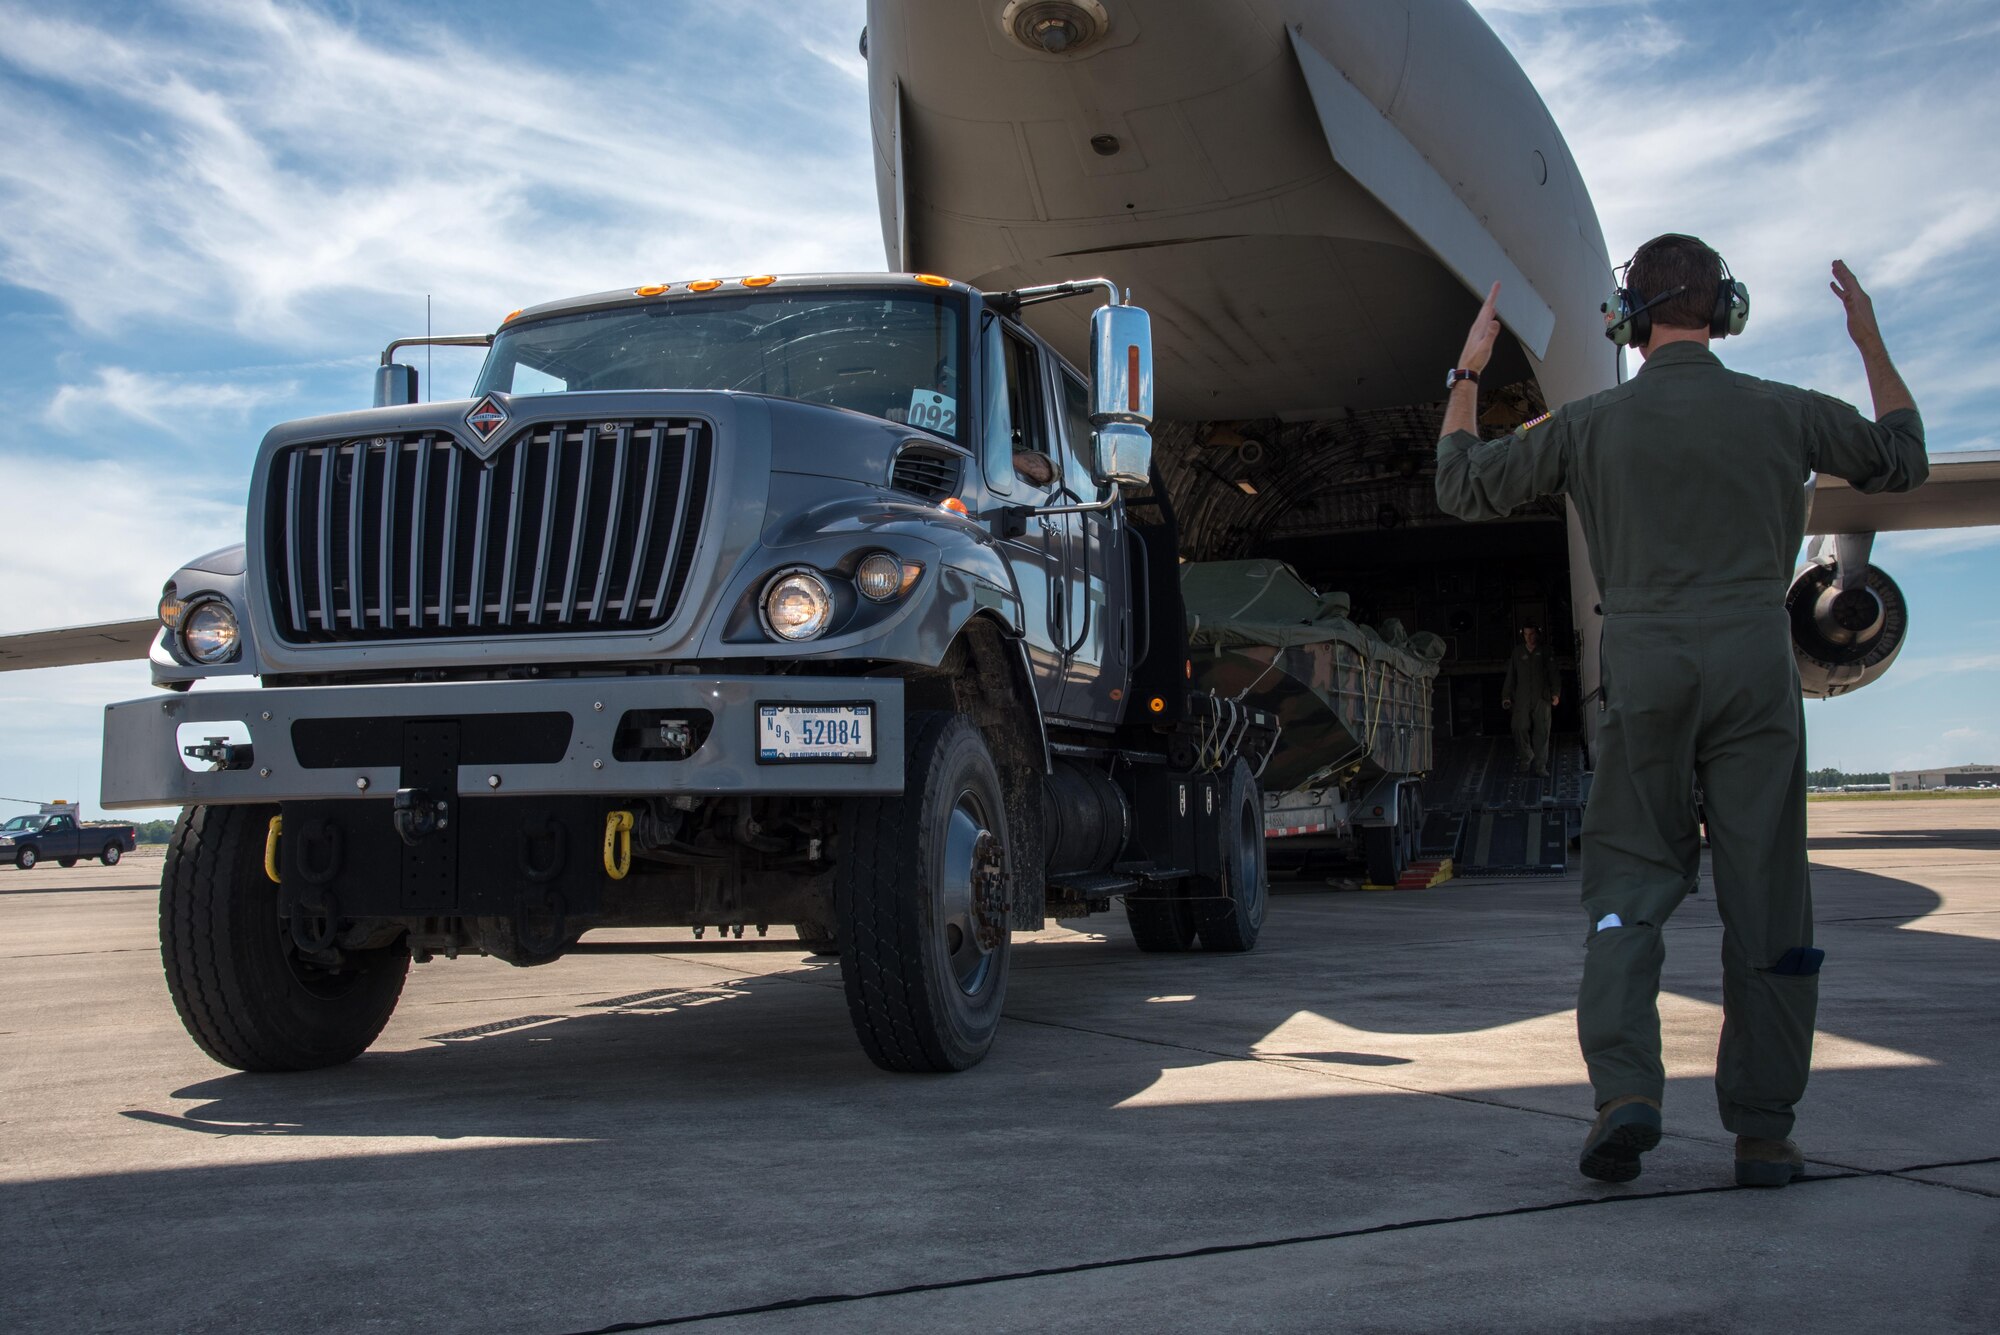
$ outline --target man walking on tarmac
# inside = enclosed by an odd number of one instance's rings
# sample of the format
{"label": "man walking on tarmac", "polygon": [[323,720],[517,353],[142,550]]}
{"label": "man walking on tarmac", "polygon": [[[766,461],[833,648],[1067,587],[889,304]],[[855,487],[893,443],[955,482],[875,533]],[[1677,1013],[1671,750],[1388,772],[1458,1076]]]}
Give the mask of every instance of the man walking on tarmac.
{"label": "man walking on tarmac", "polygon": [[1478,440],[1476,373],[1487,364],[1499,331],[1492,288],[1452,373],[1435,485],[1441,508],[1466,519],[1495,519],[1541,496],[1567,495],[1580,518],[1604,612],[1595,778],[1583,825],[1583,905],[1589,925],[1577,1025],[1598,1108],[1580,1157],[1581,1172],[1604,1181],[1631,1181],[1660,1137],[1663,1082],[1657,1003],[1665,921],[1698,879],[1700,847],[1693,792],[1702,785],[1722,924],[1724,1019],[1715,1079],[1723,1125],[1736,1134],[1735,1173],[1739,1185],[1783,1186],[1803,1174],[1803,1155],[1789,1138],[1807,1081],[1823,951],[1815,949],[1807,866],[1803,713],[1784,600],[1804,533],[1809,473],[1841,476],[1863,492],[1911,490],[1929,474],[1915,401],[1890,362],[1868,297],[1842,261],[1832,264],[1833,286],[1865,369],[1877,419],[1870,423],[1844,402],[1729,371],[1708,349],[1711,339],[1743,330],[1749,297],[1715,252],[1695,238],[1669,234],[1642,245],[1605,310],[1608,337],[1641,348],[1646,365],[1630,382],[1566,405],[1496,441]]}
{"label": "man walking on tarmac", "polygon": [[1511,653],[1502,690],[1504,708],[1510,710],[1518,766],[1539,776],[1547,775],[1551,709],[1560,702],[1560,681],[1550,650],[1539,644],[1539,629],[1529,626],[1521,628],[1521,642]]}

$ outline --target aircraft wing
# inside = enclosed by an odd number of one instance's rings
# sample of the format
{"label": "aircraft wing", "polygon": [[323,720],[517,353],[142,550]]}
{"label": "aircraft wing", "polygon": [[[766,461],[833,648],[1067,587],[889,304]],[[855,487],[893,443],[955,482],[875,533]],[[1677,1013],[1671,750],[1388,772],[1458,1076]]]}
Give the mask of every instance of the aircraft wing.
{"label": "aircraft wing", "polygon": [[160,629],[159,619],[150,616],[143,619],[52,629],[0,636],[0,671],[48,668],[147,658],[153,641]]}
{"label": "aircraft wing", "polygon": [[1911,492],[1863,494],[1836,477],[1821,476],[1816,484],[1806,532],[1832,535],[1980,526],[2000,524],[2000,451],[1932,454],[1928,481]]}

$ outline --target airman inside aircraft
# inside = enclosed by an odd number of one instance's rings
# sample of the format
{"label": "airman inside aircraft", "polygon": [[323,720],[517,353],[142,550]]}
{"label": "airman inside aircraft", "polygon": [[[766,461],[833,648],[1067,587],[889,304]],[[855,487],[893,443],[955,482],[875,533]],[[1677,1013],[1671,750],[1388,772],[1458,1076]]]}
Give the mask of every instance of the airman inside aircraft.
{"label": "airman inside aircraft", "polygon": [[1581,522],[1604,613],[1598,723],[1595,780],[1583,823],[1583,903],[1589,927],[1577,1023],[1598,1109],[1579,1163],[1582,1173],[1604,1181],[1630,1181],[1660,1137],[1664,1084],[1657,1003],[1665,921],[1698,878],[1701,848],[1693,796],[1698,781],[1706,797],[1715,892],[1723,923],[1724,1014],[1715,1081],[1723,1125],[1735,1133],[1738,1183],[1782,1187],[1803,1173],[1802,1154],[1789,1138],[1808,1077],[1822,952],[1815,948],[1807,864],[1803,708],[1784,600],[1806,525],[1806,478],[1816,471],[1844,478],[1862,492],[1911,490],[1928,476],[1923,429],[1914,401],[1889,358],[1868,297],[1844,263],[1834,261],[1832,285],[1867,373],[1876,420],[1829,396],[1729,371],[1710,350],[1710,340],[1743,331],[1749,296],[1716,252],[1694,238],[1668,233],[1641,246],[1605,308],[1608,338],[1640,348],[1645,367],[1626,383],[1570,403],[1491,442],[1477,437],[1477,380],[1498,334],[1496,282],[1448,379],[1448,404],[1437,452],[1436,496],[1443,510],[1467,519],[1497,519],[1543,496],[1567,495]]}
{"label": "airman inside aircraft", "polygon": [[1518,765],[1538,775],[1547,775],[1552,706],[1560,703],[1560,679],[1551,652],[1539,639],[1539,629],[1525,625],[1520,632],[1520,640],[1510,656],[1503,686],[1503,708],[1509,709]]}

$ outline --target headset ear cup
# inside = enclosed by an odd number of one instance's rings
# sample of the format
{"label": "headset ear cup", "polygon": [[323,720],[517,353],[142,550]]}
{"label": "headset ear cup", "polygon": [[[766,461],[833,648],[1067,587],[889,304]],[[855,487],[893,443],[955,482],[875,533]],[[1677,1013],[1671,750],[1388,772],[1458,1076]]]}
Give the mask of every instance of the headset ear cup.
{"label": "headset ear cup", "polygon": [[1630,314],[1631,304],[1629,291],[1622,287],[1615,287],[1609,299],[1601,304],[1600,310],[1606,314],[1605,336],[1617,346],[1624,347],[1630,342]]}
{"label": "headset ear cup", "polygon": [[1727,334],[1732,335],[1741,335],[1746,327],[1750,310],[1750,302],[1746,285],[1732,279],[1728,285],[1730,289],[1729,311],[1727,319]]}

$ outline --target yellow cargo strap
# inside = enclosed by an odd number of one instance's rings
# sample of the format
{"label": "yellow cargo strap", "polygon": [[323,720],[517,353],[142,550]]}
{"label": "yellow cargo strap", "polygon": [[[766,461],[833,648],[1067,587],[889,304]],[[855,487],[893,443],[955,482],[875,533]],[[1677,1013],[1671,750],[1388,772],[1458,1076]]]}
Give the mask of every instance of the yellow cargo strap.
{"label": "yellow cargo strap", "polygon": [[628,810],[616,810],[609,813],[606,821],[603,851],[603,865],[606,873],[612,880],[622,880],[628,875],[631,862],[631,834],[634,824],[634,814]]}
{"label": "yellow cargo strap", "polygon": [[282,830],[282,815],[270,817],[264,849],[264,870],[268,879],[275,884],[282,882],[278,867],[278,856],[279,842]]}

